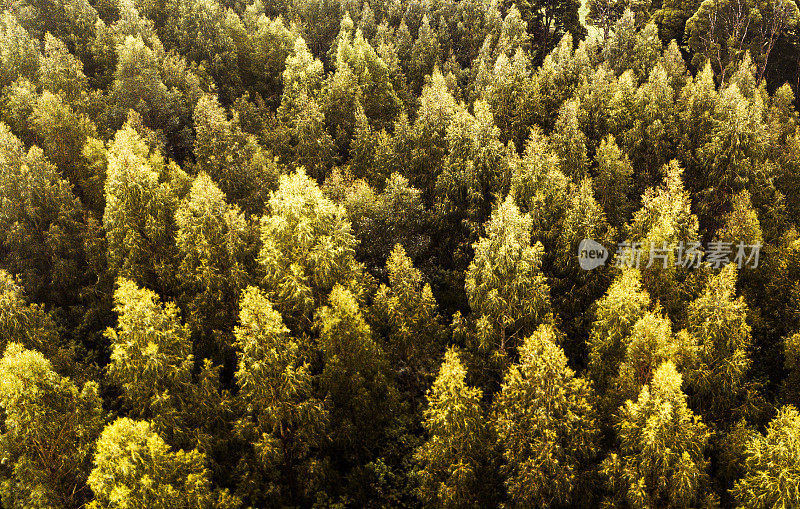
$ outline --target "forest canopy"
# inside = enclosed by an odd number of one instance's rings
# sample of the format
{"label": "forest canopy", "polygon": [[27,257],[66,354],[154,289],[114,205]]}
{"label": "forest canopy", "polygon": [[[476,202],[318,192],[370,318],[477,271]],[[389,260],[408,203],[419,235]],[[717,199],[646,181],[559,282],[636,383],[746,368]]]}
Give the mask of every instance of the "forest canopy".
{"label": "forest canopy", "polygon": [[800,228],[800,12],[795,0],[410,0],[2,0],[0,31],[0,508],[492,507],[800,507]]}

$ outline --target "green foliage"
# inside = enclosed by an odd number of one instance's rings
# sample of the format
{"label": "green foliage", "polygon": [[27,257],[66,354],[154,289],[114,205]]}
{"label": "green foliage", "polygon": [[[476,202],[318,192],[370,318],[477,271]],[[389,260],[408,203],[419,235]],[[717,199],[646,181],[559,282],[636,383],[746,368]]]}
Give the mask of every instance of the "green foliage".
{"label": "green foliage", "polygon": [[686,395],[681,391],[682,378],[671,362],[666,362],[656,370],[651,383],[642,389],[636,401],[628,401],[621,410],[620,420],[617,427],[620,443],[619,453],[612,453],[603,463],[602,472],[606,477],[613,498],[632,507],[675,506],[705,505],[712,501],[706,491],[708,480],[707,468],[708,462],[704,455],[709,436],[707,428],[686,404]]}
{"label": "green foliage", "polygon": [[176,189],[176,182],[171,179],[170,173],[182,172],[171,163],[165,163],[159,151],[151,148],[136,130],[130,119],[122,130],[117,132],[109,150],[105,195],[106,206],[103,219],[108,245],[109,266],[120,276],[128,278],[139,284],[159,288],[168,285],[173,278],[175,220],[174,216],[180,189]]}
{"label": "green foliage", "polygon": [[695,394],[696,401],[709,421],[713,422],[746,411],[756,404],[746,376],[751,364],[749,353],[752,343],[750,325],[746,322],[748,308],[742,297],[736,297],[737,272],[734,264],[729,264],[716,276],[710,279],[701,296],[690,304],[688,312],[688,331],[698,343],[698,365],[687,378]]}
{"label": "green foliage", "polygon": [[265,272],[264,284],[268,297],[281,312],[291,327],[296,326],[307,329],[311,324],[312,314],[315,309],[325,302],[329,293],[336,284],[355,284],[354,279],[359,276],[361,268],[354,258],[355,241],[344,209],[326,198],[317,184],[299,169],[295,174],[282,176],[277,190],[271,195],[266,213],[261,220],[261,236],[262,244],[259,260]]}
{"label": "green foliage", "polygon": [[768,426],[765,435],[756,434],[747,442],[745,461],[745,475],[736,484],[732,491],[738,503],[744,506],[757,508],[772,507],[790,507],[800,502],[798,495],[798,484],[800,480],[797,475],[798,443],[798,431],[800,427],[800,416],[794,406],[788,405],[779,409],[778,413]]}
{"label": "green foliage", "polygon": [[641,289],[641,275],[636,269],[623,269],[606,293],[596,304],[596,316],[588,342],[589,354],[588,373],[598,394],[604,395],[611,387],[612,381],[618,374],[620,367],[626,356],[628,343],[634,327],[645,315],[650,304],[649,294]]}
{"label": "green foliage", "polygon": [[155,420],[155,428],[161,432],[173,429],[178,423],[188,395],[193,363],[188,328],[180,322],[177,308],[171,303],[164,305],[156,294],[149,290],[140,288],[131,280],[119,279],[114,293],[115,311],[119,318],[116,328],[107,330],[106,335],[111,344],[111,362],[108,368],[109,379],[121,388],[123,398],[135,417]]}
{"label": "green foliage", "polygon": [[238,116],[234,113],[233,120],[228,120],[226,112],[213,96],[204,96],[198,103],[194,113],[195,130],[196,134],[194,148],[198,172],[205,172],[218,185],[230,202],[238,205],[247,212],[257,214],[261,212],[269,191],[277,186],[278,168],[270,154],[259,145],[254,135],[242,132]]}
{"label": "green foliage", "polygon": [[20,78],[33,79],[37,73],[41,56],[38,46],[25,29],[20,24],[16,16],[5,8],[0,21],[0,30],[2,34],[2,38],[5,42],[5,48],[0,59],[0,86],[5,87]]}
{"label": "green foliage", "polygon": [[151,427],[147,421],[135,421],[128,418],[121,418],[105,427],[97,442],[97,448],[94,458],[94,467],[89,477],[89,484],[96,497],[89,507],[96,508],[166,507],[185,508],[211,506],[211,491],[203,454],[196,450],[172,452],[167,444]]}
{"label": "green foliage", "polygon": [[376,293],[374,305],[388,327],[388,351],[393,364],[399,372],[409,368],[413,377],[424,376],[433,371],[434,364],[440,353],[444,331],[431,288],[428,283],[423,284],[422,274],[414,266],[401,245],[397,244],[390,254],[386,267],[390,286],[382,285]]}
{"label": "green foliage", "polygon": [[[779,405],[794,405],[800,392],[800,133],[797,100],[798,41],[796,0],[435,0],[278,0],[7,0],[0,21],[0,356],[0,505],[10,507],[581,507],[798,506],[792,460],[796,415]],[[760,246],[757,268],[752,258],[737,271],[710,258],[721,242],[735,265],[740,243]],[[603,265],[585,271],[578,248],[590,238],[609,251]]]}
{"label": "green foliage", "polygon": [[429,436],[428,440],[416,450],[415,457],[418,464],[415,474],[419,481],[418,494],[425,504],[437,507],[479,507],[491,504],[497,495],[492,484],[492,430],[481,404],[482,391],[466,384],[467,371],[462,363],[456,350],[448,349],[438,374],[427,395],[428,406],[425,411],[423,424]]}
{"label": "green foliage", "polygon": [[530,507],[546,507],[555,504],[567,504],[583,495],[581,485],[585,482],[587,459],[594,455],[597,430],[593,410],[590,402],[593,396],[590,386],[585,380],[575,377],[562,350],[556,343],[556,334],[551,325],[541,325],[520,347],[520,361],[509,368],[505,375],[502,389],[495,402],[495,425],[505,461],[504,470],[509,498],[514,505]]}
{"label": "green foliage", "polygon": [[375,449],[385,430],[398,416],[398,394],[393,384],[384,353],[380,346],[376,343],[353,294],[338,284],[330,293],[329,304],[318,311],[315,322],[324,364],[320,382],[325,395],[331,422],[333,447],[338,461],[350,462],[361,459]]}
{"label": "green foliage", "polygon": [[231,345],[225,344],[230,322],[235,322],[238,311],[237,302],[239,295],[252,279],[257,251],[258,232],[254,225],[247,221],[238,209],[227,204],[221,191],[204,172],[195,179],[189,192],[176,211],[176,244],[181,255],[179,278],[183,284],[183,301],[187,303],[187,319],[191,324],[194,331],[213,344],[205,346],[212,351],[226,350]]}
{"label": "green foliage", "polygon": [[308,364],[303,361],[299,342],[291,337],[279,314],[259,289],[248,286],[241,298],[240,324],[235,331],[239,362],[236,379],[240,389],[239,396],[248,409],[249,419],[241,423],[244,432],[254,438],[255,456],[264,467],[267,485],[259,488],[271,496],[279,496],[288,503],[298,503],[310,495],[308,491],[315,474],[315,462],[311,452],[320,445],[328,413],[322,403],[313,396],[312,378]]}
{"label": "green foliage", "polygon": [[550,305],[548,285],[540,271],[540,261],[543,251],[540,243],[532,244],[530,239],[531,219],[527,214],[521,214],[511,198],[506,198],[492,215],[486,227],[486,235],[474,245],[475,256],[467,272],[466,289],[471,309],[483,320],[487,322],[492,331],[489,341],[480,346],[486,350],[504,356],[540,324],[550,320]]}
{"label": "green foliage", "polygon": [[97,382],[87,382],[81,390],[69,379],[54,372],[49,361],[37,351],[25,349],[20,343],[9,343],[0,362],[0,406],[3,410],[0,452],[2,459],[0,490],[4,504],[13,507],[81,507],[91,496],[86,484],[94,442],[101,430],[104,419]]}

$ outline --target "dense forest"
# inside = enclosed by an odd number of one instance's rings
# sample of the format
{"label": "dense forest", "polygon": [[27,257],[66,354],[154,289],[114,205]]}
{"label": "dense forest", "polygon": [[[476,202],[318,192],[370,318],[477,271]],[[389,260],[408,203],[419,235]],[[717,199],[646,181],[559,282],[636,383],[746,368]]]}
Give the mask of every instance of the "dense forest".
{"label": "dense forest", "polygon": [[3,0],[0,27],[0,504],[5,508],[484,507],[800,507],[800,130],[796,99],[800,82],[800,14],[794,0],[416,0]]}

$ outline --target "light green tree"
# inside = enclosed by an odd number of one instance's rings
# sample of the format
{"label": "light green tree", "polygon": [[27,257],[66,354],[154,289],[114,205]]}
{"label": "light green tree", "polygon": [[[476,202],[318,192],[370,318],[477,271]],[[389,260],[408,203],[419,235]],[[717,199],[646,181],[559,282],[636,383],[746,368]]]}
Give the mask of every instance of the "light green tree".
{"label": "light green tree", "polygon": [[467,371],[456,350],[451,348],[447,351],[435,381],[428,392],[423,424],[428,435],[427,439],[415,452],[416,467],[414,474],[419,483],[417,490],[419,496],[425,504],[436,507],[484,507],[496,501],[497,486],[493,485],[492,460],[492,429],[481,404],[482,392],[479,388],[470,387],[466,382]]}
{"label": "light green tree", "polygon": [[610,503],[619,503],[634,507],[681,507],[708,504],[714,500],[708,492],[708,460],[703,455],[710,435],[705,425],[687,406],[686,397],[681,388],[682,378],[670,361],[660,366],[654,373],[652,381],[642,389],[636,401],[628,401],[621,410],[617,428],[620,445],[619,452],[614,452],[603,462],[602,471],[608,481],[608,487],[612,494]]}
{"label": "light green tree", "polygon": [[188,307],[186,315],[194,333],[198,335],[204,353],[217,356],[217,362],[222,363],[226,353],[231,353],[230,323],[235,322],[238,311],[238,299],[242,290],[250,283],[255,270],[258,245],[258,234],[256,226],[248,221],[236,206],[231,206],[226,203],[224,195],[205,173],[200,173],[195,179],[189,192],[176,211],[176,243],[181,256],[178,278],[182,283],[182,300]]}
{"label": "light green tree", "polygon": [[597,199],[604,209],[610,225],[618,228],[627,223],[632,210],[631,203],[628,196],[628,192],[632,184],[633,167],[628,157],[618,146],[612,134],[602,140],[595,156],[597,167],[597,175],[594,181]]}
{"label": "light green tree", "polygon": [[278,312],[274,310],[262,291],[254,287],[248,287],[240,298],[240,325],[235,328],[238,367],[235,378],[240,389],[239,396],[248,409],[248,418],[241,423],[243,434],[252,438],[256,457],[262,463],[266,478],[258,480],[266,485],[257,488],[266,494],[273,494],[288,503],[300,503],[309,497],[315,474],[314,450],[320,446],[326,430],[327,411],[313,393],[313,379],[297,340],[291,337]]}
{"label": "light green tree", "polygon": [[468,269],[466,279],[466,290],[471,309],[482,320],[487,322],[492,331],[489,341],[481,345],[484,349],[506,356],[511,351],[540,324],[551,320],[549,289],[540,268],[540,262],[543,251],[540,243],[531,244],[531,218],[526,214],[521,213],[509,196],[497,208],[486,226],[486,235],[474,244],[475,256]]}
{"label": "light green tree", "polygon": [[41,149],[35,146],[26,151],[22,142],[12,134],[5,124],[0,123],[0,244],[3,248],[0,257],[3,268],[20,277],[20,281],[27,295],[35,302],[46,302],[56,306],[76,305],[82,288],[88,286],[97,275],[92,276],[86,246],[91,241],[80,202],[72,192],[70,185],[47,159]]}
{"label": "light green tree", "polygon": [[193,359],[188,327],[181,323],[176,306],[172,303],[162,304],[161,299],[152,291],[139,287],[132,281],[119,278],[114,295],[115,311],[118,317],[116,328],[106,330],[106,336],[111,344],[111,361],[108,368],[109,379],[122,389],[122,396],[134,416],[152,420],[159,433],[181,431],[177,428],[181,422],[181,414],[185,409],[191,390]]}
{"label": "light green tree", "polygon": [[194,152],[198,170],[206,173],[225,194],[228,201],[239,206],[245,211],[252,214],[260,214],[269,191],[277,187],[278,169],[272,156],[260,146],[255,136],[242,131],[237,113],[230,120],[215,96],[204,95],[198,102],[193,115],[196,135],[194,143]]}
{"label": "light green tree", "polygon": [[591,402],[593,397],[589,382],[575,376],[567,364],[567,359],[563,351],[555,342],[557,338],[552,325],[542,325],[520,346],[520,362],[511,366],[506,373],[501,390],[494,403],[496,428],[505,461],[504,470],[509,498],[513,505],[523,507],[546,507],[556,504],[568,504],[582,496],[580,489],[591,459],[596,452],[597,427]]}
{"label": "light green tree", "polygon": [[277,190],[271,195],[266,213],[261,220],[262,247],[258,258],[265,272],[264,285],[269,299],[283,315],[291,329],[296,326],[307,329],[311,326],[313,311],[324,303],[335,284],[352,285],[361,272],[361,268],[354,258],[355,241],[344,209],[326,198],[317,184],[301,169],[291,175],[282,176]]}
{"label": "light green tree", "polygon": [[751,327],[747,322],[748,307],[742,297],[736,297],[737,270],[734,264],[729,264],[718,274],[709,280],[702,294],[689,305],[687,330],[696,340],[698,347],[698,364],[686,375],[693,392],[696,404],[709,422],[728,421],[757,403],[747,378],[751,362],[749,351],[752,345]]}
{"label": "light green tree", "polygon": [[388,352],[397,370],[402,371],[406,365],[416,377],[425,376],[432,373],[441,351],[445,332],[437,308],[437,304],[429,284],[424,282],[421,272],[414,267],[401,244],[397,244],[390,254],[386,267],[388,273],[389,285],[381,285],[375,296],[374,305],[377,311],[388,327]]}
{"label": "light green tree", "polygon": [[767,427],[766,434],[756,434],[747,441],[744,466],[744,476],[735,483],[732,493],[741,507],[763,508],[774,507],[791,507],[800,504],[800,476],[798,476],[798,460],[800,456],[800,414],[794,406],[788,405],[780,408],[777,414]]}
{"label": "light green tree", "polygon": [[619,369],[626,356],[627,345],[634,326],[646,313],[650,305],[649,295],[641,287],[640,275],[637,269],[623,269],[609,288],[605,295],[596,302],[595,320],[587,344],[589,351],[588,373],[598,394],[602,397],[610,390],[614,379],[619,373]]}
{"label": "light green tree", "polygon": [[204,455],[196,450],[186,451],[180,450],[173,452],[168,445],[153,429],[149,421],[137,421],[127,418],[120,418],[104,428],[97,442],[93,469],[89,477],[89,484],[96,497],[88,507],[95,508],[134,508],[138,507],[169,508],[183,508],[210,507],[212,500],[211,490]]}
{"label": "light green tree", "polygon": [[104,418],[98,384],[88,381],[81,390],[70,379],[54,373],[49,361],[39,352],[27,349],[18,343],[9,343],[0,359],[0,406],[2,410],[2,432],[0,436],[0,455],[3,459],[0,471],[0,494],[4,504],[13,507],[54,507],[77,508],[86,503],[91,495],[86,484],[94,441],[100,433]]}
{"label": "light green tree", "polygon": [[172,163],[167,164],[158,150],[150,148],[134,126],[134,122],[129,121],[115,136],[108,153],[108,167],[105,185],[105,196],[106,206],[103,219],[108,245],[108,256],[110,268],[121,276],[150,287],[161,288],[171,285],[175,275],[173,268],[175,252],[174,242],[175,222],[174,214],[181,192],[173,183],[170,174],[179,176],[183,172]]}

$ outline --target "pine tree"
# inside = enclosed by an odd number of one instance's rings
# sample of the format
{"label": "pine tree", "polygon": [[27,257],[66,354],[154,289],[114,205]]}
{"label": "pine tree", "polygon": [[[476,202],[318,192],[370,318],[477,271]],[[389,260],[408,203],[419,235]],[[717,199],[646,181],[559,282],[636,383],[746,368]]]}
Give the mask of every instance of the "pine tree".
{"label": "pine tree", "polygon": [[666,362],[656,370],[651,383],[642,389],[636,401],[628,401],[621,410],[620,420],[617,426],[620,443],[619,453],[612,453],[603,463],[602,472],[608,481],[608,487],[612,494],[611,500],[634,507],[675,506],[688,506],[714,503],[708,491],[707,459],[703,455],[710,435],[704,423],[687,407],[685,395],[681,389],[682,378],[671,362]]}
{"label": "pine tree", "polygon": [[633,166],[625,153],[621,151],[613,136],[609,136],[602,140],[595,156],[597,164],[597,175],[595,179],[597,197],[605,212],[610,224],[615,227],[619,227],[627,223],[631,212],[631,204],[627,195],[632,183]]}
{"label": "pine tree", "polygon": [[425,504],[438,507],[483,507],[494,503],[498,494],[492,484],[492,430],[481,404],[482,391],[466,384],[467,371],[456,350],[451,348],[446,353],[438,374],[427,395],[428,406],[425,411],[423,424],[429,437],[415,452],[416,468],[413,475],[418,479],[417,493]]}
{"label": "pine tree", "polygon": [[205,173],[200,173],[195,179],[189,192],[176,211],[176,243],[181,256],[179,268],[179,278],[182,283],[182,300],[187,306],[187,319],[193,330],[204,341],[203,350],[217,355],[217,362],[221,364],[225,353],[230,353],[231,340],[229,331],[230,323],[235,322],[238,311],[238,299],[242,290],[250,283],[255,270],[258,238],[258,232],[254,225],[247,221],[237,207],[227,205],[223,194]]}
{"label": "pine tree", "polygon": [[697,405],[710,422],[729,422],[733,416],[740,415],[757,402],[748,385],[747,374],[751,364],[749,352],[752,343],[751,328],[747,321],[747,305],[742,297],[736,297],[737,272],[734,264],[728,264],[720,273],[709,280],[701,296],[690,304],[688,312],[688,331],[698,343],[698,364],[687,377]]}
{"label": "pine tree", "polygon": [[238,117],[234,114],[233,120],[228,120],[226,113],[214,96],[204,96],[198,103],[194,113],[196,135],[194,149],[198,171],[206,172],[225,194],[228,201],[239,206],[248,213],[255,214],[261,213],[268,191],[277,187],[278,169],[271,155],[259,145],[254,135],[242,132]]}
{"label": "pine tree", "polygon": [[794,406],[788,405],[779,409],[777,414],[768,426],[765,435],[755,434],[747,443],[743,478],[737,481],[732,492],[738,503],[744,506],[756,508],[779,507],[790,507],[799,504],[798,486],[800,479],[797,474],[799,453],[798,434],[800,430],[800,415]]}
{"label": "pine tree", "polygon": [[590,386],[584,379],[575,378],[562,349],[555,343],[556,335],[551,325],[542,325],[520,346],[520,361],[509,368],[505,375],[502,389],[495,401],[496,428],[505,461],[504,470],[509,498],[514,505],[529,507],[545,507],[580,500],[582,480],[589,469],[589,461],[594,454],[597,430],[593,410],[590,403],[593,397]]}
{"label": "pine tree", "polygon": [[522,214],[509,196],[496,210],[486,226],[486,235],[474,244],[475,256],[469,267],[466,278],[466,290],[471,309],[482,320],[487,322],[492,331],[489,342],[481,345],[485,350],[504,356],[509,353],[541,323],[551,321],[549,289],[540,268],[540,262],[543,252],[540,242],[532,245],[530,236],[531,220],[526,214]]}
{"label": "pine tree", "polygon": [[149,421],[137,421],[121,417],[104,429],[97,442],[93,469],[89,477],[89,484],[96,497],[89,506],[94,509],[113,507],[170,507],[179,508],[206,507],[211,505],[212,497],[204,455],[196,450],[186,451],[180,450],[173,452],[168,445],[153,429]]}
{"label": "pine tree", "polygon": [[578,182],[587,175],[589,161],[587,154],[586,137],[580,128],[577,116],[580,106],[577,101],[571,100],[564,103],[559,113],[551,139],[554,151],[560,159],[562,171],[574,181]]}
{"label": "pine tree", "polygon": [[236,379],[240,389],[239,396],[248,409],[248,420],[243,422],[246,435],[254,440],[255,454],[266,472],[266,479],[256,477],[254,481],[266,484],[252,489],[277,494],[287,503],[299,503],[308,497],[315,473],[314,449],[321,445],[327,417],[323,404],[313,396],[312,377],[308,364],[304,362],[299,342],[291,337],[280,316],[260,289],[248,286],[241,298],[240,324],[235,331],[239,362]]}
{"label": "pine tree", "polygon": [[0,351],[4,351],[7,344],[16,343],[27,349],[34,350],[43,353],[48,360],[54,364],[54,370],[62,375],[75,369],[74,360],[74,345],[68,343],[63,340],[59,336],[56,324],[53,320],[51,313],[46,312],[43,306],[35,303],[29,303],[23,290],[15,281],[13,277],[4,270],[0,270]]}
{"label": "pine tree", "polygon": [[68,182],[64,180],[38,147],[31,147],[26,154],[23,143],[12,134],[5,124],[0,123],[0,244],[3,248],[0,257],[3,267],[11,273],[20,277],[20,282],[32,300],[60,307],[79,305],[81,292],[97,275],[92,275],[88,265],[90,256],[86,249],[91,237],[80,202],[74,195]]}
{"label": "pine tree", "polygon": [[130,120],[115,136],[108,153],[108,170],[105,186],[106,207],[103,218],[108,246],[109,265],[112,271],[139,284],[161,289],[173,285],[174,273],[172,269],[175,254],[174,241],[174,215],[180,192],[180,180],[172,181],[171,176],[180,178],[181,170],[170,164],[165,163],[159,151],[151,149],[134,127],[135,123]]}
{"label": "pine tree", "polygon": [[329,293],[336,284],[355,284],[353,280],[361,275],[361,268],[354,258],[355,240],[343,208],[333,203],[324,196],[320,188],[300,169],[295,174],[282,176],[277,190],[272,195],[268,204],[268,211],[261,220],[262,247],[258,258],[265,272],[264,284],[269,299],[283,315],[290,328],[298,327],[307,330],[311,326],[312,312],[324,303]]}
{"label": "pine tree", "polygon": [[320,382],[326,398],[331,421],[333,454],[337,461],[346,465],[365,460],[377,451],[381,437],[393,420],[398,419],[398,395],[391,378],[384,352],[374,340],[371,329],[366,322],[356,299],[350,291],[337,284],[330,293],[329,305],[318,310],[315,322],[324,364]]}
{"label": "pine tree", "polygon": [[388,273],[389,285],[381,285],[376,294],[374,305],[381,316],[385,317],[388,327],[388,354],[399,372],[405,371],[406,366],[410,368],[412,377],[416,378],[423,377],[433,372],[433,367],[440,354],[444,331],[431,288],[428,283],[423,284],[422,272],[415,268],[401,245],[397,244],[387,260],[386,269]]}
{"label": "pine tree", "polygon": [[54,373],[49,361],[39,352],[26,349],[18,343],[9,343],[0,359],[0,406],[3,412],[3,431],[0,435],[0,454],[4,460],[0,475],[0,493],[5,504],[21,507],[80,507],[90,499],[91,493],[86,485],[93,445],[102,428],[104,416],[97,382],[88,382],[80,389],[70,379]]}
{"label": "pine tree", "polygon": [[0,87],[4,88],[20,78],[35,79],[41,56],[37,43],[20,23],[15,15],[10,10],[4,10],[0,19],[0,34],[6,43],[6,49],[0,58]]}
{"label": "pine tree", "polygon": [[188,327],[181,323],[176,306],[172,303],[162,304],[161,300],[154,292],[139,287],[131,280],[119,279],[114,293],[115,311],[118,316],[117,327],[106,330],[106,336],[111,343],[111,362],[108,368],[109,379],[122,389],[122,396],[134,416],[154,420],[154,425],[159,432],[180,432],[175,428],[179,423],[190,393],[191,371],[194,363]]}

